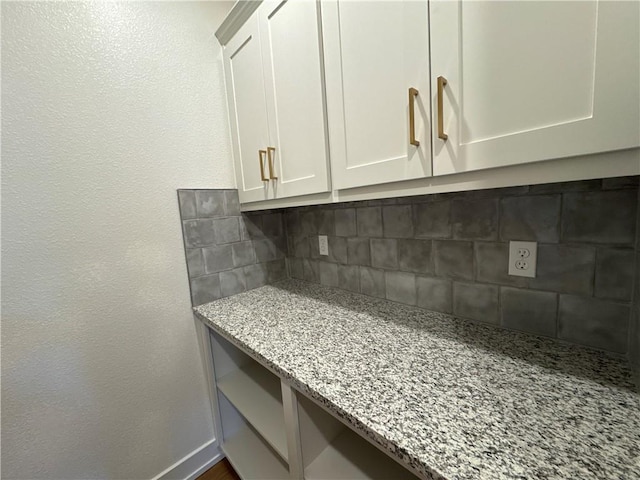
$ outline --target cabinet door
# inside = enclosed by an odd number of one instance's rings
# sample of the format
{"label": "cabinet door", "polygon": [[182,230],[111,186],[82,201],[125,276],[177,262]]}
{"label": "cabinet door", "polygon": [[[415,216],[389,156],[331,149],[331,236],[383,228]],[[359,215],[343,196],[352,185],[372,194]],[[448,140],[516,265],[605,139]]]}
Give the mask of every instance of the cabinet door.
{"label": "cabinet door", "polygon": [[268,153],[272,163],[273,176],[278,178],[272,184],[276,197],[280,198],[328,191],[328,146],[325,121],[322,58],[319,17],[320,4],[312,1],[276,1],[268,0],[263,3],[258,11],[259,15],[266,96],[269,125],[270,149]]}
{"label": "cabinet door", "polygon": [[[434,175],[439,175],[633,147],[640,144],[639,95],[639,3],[611,1],[468,1],[432,0],[431,5],[432,84],[434,91],[433,161]],[[438,137],[439,105],[436,87],[439,75],[447,80],[442,93],[442,120],[446,141]]]}
{"label": "cabinet door", "polygon": [[224,52],[226,82],[237,186],[241,203],[263,200],[273,198],[271,182],[262,180],[261,162],[265,177],[269,177],[266,167],[266,149],[269,142],[265,94],[262,67],[258,17],[255,13],[238,31],[225,47]]}
{"label": "cabinet door", "polygon": [[[425,177],[431,174],[429,49],[428,10],[427,1],[357,1],[339,0],[323,2],[323,19],[327,97],[333,186],[339,189]],[[414,113],[414,132],[417,145],[410,143],[410,112]],[[410,87],[418,91],[417,96],[409,96]]]}

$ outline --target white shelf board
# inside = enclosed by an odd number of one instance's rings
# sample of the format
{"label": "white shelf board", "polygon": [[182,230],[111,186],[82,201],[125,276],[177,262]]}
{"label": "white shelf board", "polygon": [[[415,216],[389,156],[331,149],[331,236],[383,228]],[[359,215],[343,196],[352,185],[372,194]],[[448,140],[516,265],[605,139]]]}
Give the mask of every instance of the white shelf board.
{"label": "white shelf board", "polygon": [[312,480],[402,480],[407,479],[416,480],[417,477],[380,451],[357,434],[346,428],[318,456],[305,470],[305,480]]}
{"label": "white shelf board", "polygon": [[243,480],[283,480],[289,478],[289,472],[287,467],[278,457],[249,427],[245,426],[238,431],[231,439],[225,439],[222,447],[230,462],[236,471]]}
{"label": "white shelf board", "polygon": [[252,362],[252,363],[226,375],[217,381],[217,387],[238,411],[279,455],[286,461],[288,456],[284,418],[284,413],[281,398],[281,391],[280,380],[259,364]]}

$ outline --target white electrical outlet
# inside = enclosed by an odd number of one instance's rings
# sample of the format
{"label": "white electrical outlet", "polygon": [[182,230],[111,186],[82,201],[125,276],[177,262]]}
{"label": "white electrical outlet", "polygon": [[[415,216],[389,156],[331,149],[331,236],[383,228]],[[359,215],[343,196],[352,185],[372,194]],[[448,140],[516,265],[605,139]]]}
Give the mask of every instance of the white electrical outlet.
{"label": "white electrical outlet", "polygon": [[537,242],[511,241],[509,244],[509,258],[508,275],[517,276],[535,278],[536,274],[537,250]]}
{"label": "white electrical outlet", "polygon": [[321,255],[328,256],[329,254],[328,241],[328,237],[325,235],[319,235],[318,240],[319,238],[319,254]]}

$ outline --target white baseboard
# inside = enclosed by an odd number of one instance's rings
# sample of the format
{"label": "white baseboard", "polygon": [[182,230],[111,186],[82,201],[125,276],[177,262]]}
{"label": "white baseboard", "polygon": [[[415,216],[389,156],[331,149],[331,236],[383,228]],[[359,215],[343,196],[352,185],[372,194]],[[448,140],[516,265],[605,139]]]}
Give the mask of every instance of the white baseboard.
{"label": "white baseboard", "polygon": [[175,463],[153,478],[152,480],[193,480],[224,457],[219,448],[216,439],[212,439],[204,444]]}

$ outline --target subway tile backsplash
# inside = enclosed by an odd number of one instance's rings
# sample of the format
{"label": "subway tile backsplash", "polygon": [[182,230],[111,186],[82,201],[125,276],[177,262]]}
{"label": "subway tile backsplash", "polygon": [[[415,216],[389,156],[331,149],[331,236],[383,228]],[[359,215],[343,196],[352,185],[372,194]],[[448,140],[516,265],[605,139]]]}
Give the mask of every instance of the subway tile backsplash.
{"label": "subway tile backsplash", "polygon": [[285,259],[286,244],[284,234],[283,218],[281,213],[267,213],[248,216],[240,213],[237,190],[178,190],[178,198],[180,210],[187,266],[191,291],[192,304],[195,306],[261,286],[287,277]]}
{"label": "subway tile backsplash", "polygon": [[[629,341],[630,332],[637,337],[638,326],[630,321],[633,304],[634,320],[638,315],[638,295],[633,286],[639,267],[636,261],[639,196],[639,176],[423,196],[286,209],[283,213],[286,228],[288,274],[293,277],[509,328],[560,339],[623,354],[636,344]],[[532,279],[507,275],[509,240],[538,241],[537,277]],[[329,256],[319,255],[317,235],[329,235]]]}

